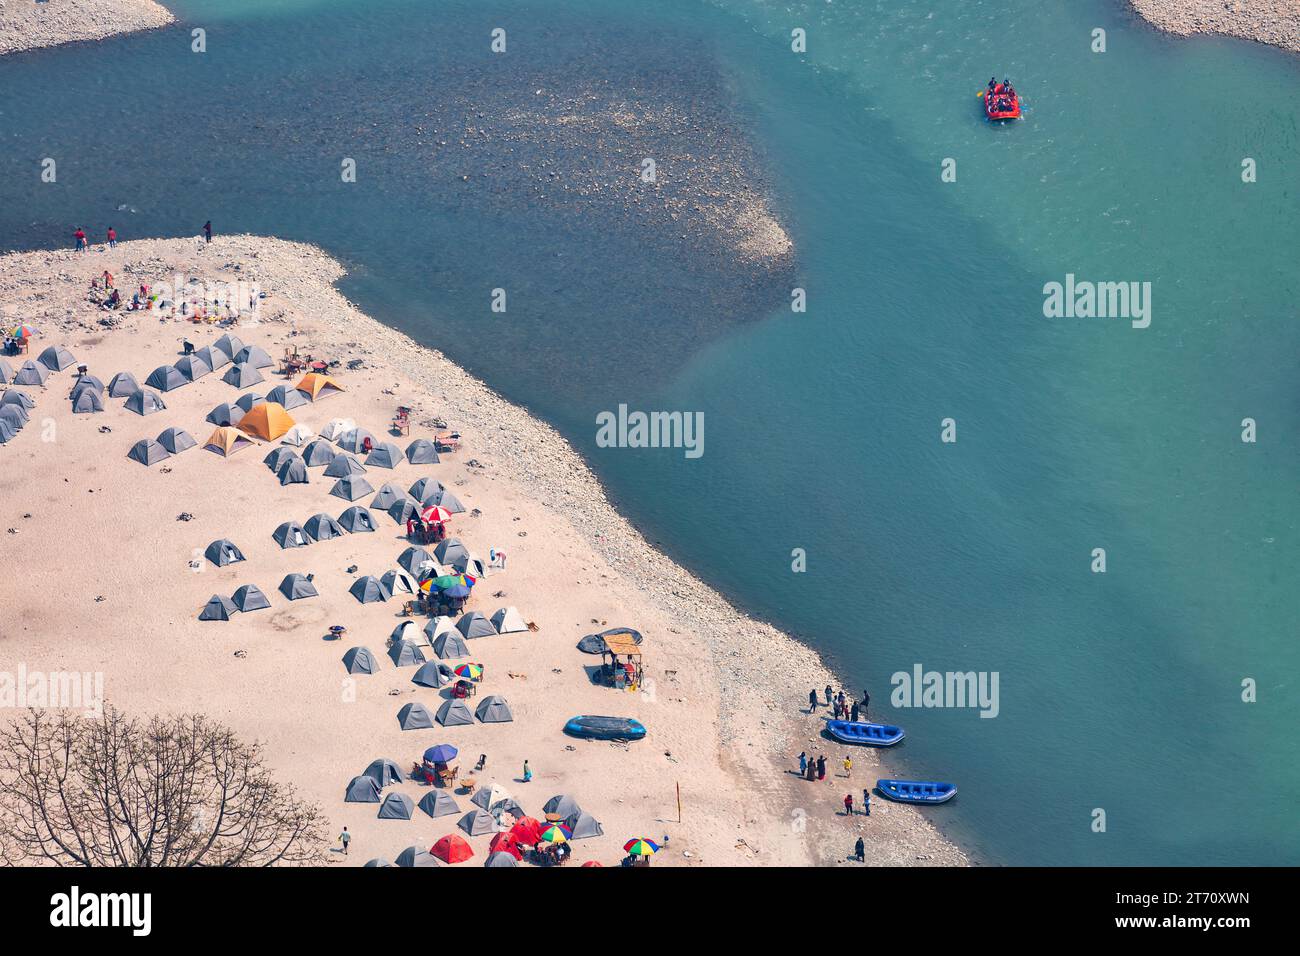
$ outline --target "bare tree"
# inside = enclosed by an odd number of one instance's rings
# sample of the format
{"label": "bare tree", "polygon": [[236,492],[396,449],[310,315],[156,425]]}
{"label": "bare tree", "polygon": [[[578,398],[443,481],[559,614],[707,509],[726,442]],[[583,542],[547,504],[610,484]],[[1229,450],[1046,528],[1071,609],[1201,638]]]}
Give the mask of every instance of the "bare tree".
{"label": "bare tree", "polygon": [[260,745],[243,743],[232,731],[199,714],[140,721],[107,707],[100,718],[33,710],[0,731],[0,861],[12,866],[48,862],[66,866],[122,867],[261,866],[318,862],[325,845],[325,821],[317,808],[298,799],[291,787],[281,788],[264,767]]}

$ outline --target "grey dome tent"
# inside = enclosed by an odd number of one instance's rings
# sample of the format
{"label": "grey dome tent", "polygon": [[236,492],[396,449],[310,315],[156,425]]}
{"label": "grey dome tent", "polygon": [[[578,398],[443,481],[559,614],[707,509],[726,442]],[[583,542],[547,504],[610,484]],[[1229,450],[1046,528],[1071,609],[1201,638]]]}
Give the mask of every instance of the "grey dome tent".
{"label": "grey dome tent", "polygon": [[458,559],[467,559],[471,556],[468,548],[457,538],[447,538],[437,544],[434,551],[434,555],[437,561],[445,565],[451,564]]}
{"label": "grey dome tent", "polygon": [[419,514],[419,503],[409,498],[403,498],[393,503],[386,511],[398,525],[404,525],[411,516]]}
{"label": "grey dome tent", "polygon": [[24,362],[13,378],[13,382],[17,385],[30,386],[43,385],[50,373],[48,368],[42,364],[28,360]]}
{"label": "grey dome tent", "polygon": [[419,803],[419,808],[432,818],[459,813],[460,809],[453,797],[444,790],[433,789],[426,793]]}
{"label": "grey dome tent", "polygon": [[400,792],[391,792],[384,800],[378,813],[378,819],[393,819],[410,820],[415,805],[410,797]]}
{"label": "grey dome tent", "polygon": [[334,454],[330,459],[324,472],[324,476],[338,478],[364,474],[366,469],[359,460],[348,452]]}
{"label": "grey dome tent", "polygon": [[394,865],[383,858],[374,858],[364,863],[363,868],[390,868]]}
{"label": "grey dome tent", "polygon": [[108,387],[108,396],[114,398],[125,398],[140,390],[139,384],[131,372],[127,371],[122,371],[113,376]]}
{"label": "grey dome tent", "polygon": [[433,648],[436,655],[442,660],[460,659],[469,657],[470,653],[462,635],[453,629],[445,632],[434,639]]}
{"label": "grey dome tent", "polygon": [[306,467],[301,458],[294,457],[283,464],[277,474],[278,479],[281,486],[297,483],[309,483],[309,477]]}
{"label": "grey dome tent", "polygon": [[[238,397],[234,403],[234,407],[238,409],[244,414],[246,414],[258,405],[266,403],[266,399],[256,393],[248,392]],[[237,414],[236,417],[243,417]]]}
{"label": "grey dome tent", "polygon": [[374,532],[376,528],[373,516],[366,508],[359,506],[351,506],[342,513],[338,520],[339,525],[351,533]]}
{"label": "grey dome tent", "polygon": [[76,363],[76,359],[67,349],[61,346],[50,346],[41,352],[37,360],[48,369],[52,371],[61,371]]}
{"label": "grey dome tent", "polygon": [[26,393],[18,389],[11,388],[5,390],[2,397],[0,397],[0,405],[17,405],[27,410],[35,408],[35,401]]}
{"label": "grey dome tent", "polygon": [[401,852],[396,859],[396,866],[401,867],[417,868],[422,867],[435,867],[439,866],[435,857],[427,850],[417,846],[410,846]]}
{"label": "grey dome tent", "polygon": [[72,399],[72,413],[79,414],[103,412],[105,408],[103,401],[99,393],[89,387],[75,392]]}
{"label": "grey dome tent", "polygon": [[496,828],[496,822],[490,814],[481,809],[476,808],[466,813],[456,824],[470,836],[477,836],[494,832]]}
{"label": "grey dome tent", "polygon": [[379,803],[381,799],[379,787],[373,779],[363,774],[353,778],[349,783],[345,795],[345,802]]}
{"label": "grey dome tent", "polygon": [[419,591],[419,584],[412,576],[403,571],[395,570],[389,570],[380,577],[381,584],[392,594],[402,594],[417,595]]}
{"label": "grey dome tent", "polygon": [[171,453],[176,454],[196,446],[196,440],[184,429],[169,427],[159,434],[157,441]]}
{"label": "grey dome tent", "polygon": [[90,374],[85,374],[76,378],[73,386],[70,392],[70,398],[75,398],[80,391],[86,389],[92,389],[102,397],[105,391],[104,386],[98,377]]}
{"label": "grey dome tent", "polygon": [[291,521],[282,523],[273,533],[274,540],[284,549],[303,547],[311,543],[311,539],[300,524]]}
{"label": "grey dome tent", "polygon": [[497,695],[492,695],[483,699],[479,704],[475,712],[479,720],[484,723],[507,722],[513,721],[513,715],[505,699]]}
{"label": "grey dome tent", "polygon": [[14,371],[11,365],[4,359],[0,357],[0,385],[11,383],[14,375]]}
{"label": "grey dome tent", "polygon": [[223,353],[232,361],[237,354],[244,348],[242,341],[236,336],[229,334],[224,334],[212,343],[212,348]]}
{"label": "grey dome tent", "polygon": [[370,504],[372,508],[386,511],[396,503],[409,497],[401,489],[391,483],[385,483],[380,489]]}
{"label": "grey dome tent", "polygon": [[422,641],[419,630],[411,631],[407,629],[415,626],[415,622],[409,619],[399,621],[390,634],[389,640],[391,644],[404,640],[408,640],[412,643],[418,645],[423,643],[427,644],[427,641]]}
{"label": "grey dome tent", "polygon": [[568,794],[560,794],[553,797],[544,804],[543,813],[547,821],[554,822],[561,821],[570,816],[581,812],[581,808],[576,799]]}
{"label": "grey dome tent", "polygon": [[263,382],[265,378],[257,368],[247,363],[232,364],[223,375],[222,381],[238,389],[244,389]]}
{"label": "grey dome tent", "polygon": [[366,575],[356,580],[348,591],[362,604],[389,600],[392,595],[377,578],[371,575]]}
{"label": "grey dome tent", "polygon": [[639,646],[642,642],[642,635],[636,630],[629,628],[613,628],[599,633],[585,636],[579,641],[577,648],[584,653],[593,654],[602,654],[608,649],[604,639],[606,635],[618,635],[629,637]]}
{"label": "grey dome tent", "polygon": [[188,384],[187,380],[174,365],[163,365],[155,369],[148,377],[145,384],[161,392],[170,391]]}
{"label": "grey dome tent", "polygon": [[374,490],[362,475],[352,475],[338,479],[331,489],[330,494],[348,501],[355,501]]}
{"label": "grey dome tent", "polygon": [[454,676],[446,664],[435,660],[424,663],[412,677],[412,682],[422,686],[433,688],[440,688],[452,682]]}
{"label": "grey dome tent", "polygon": [[497,632],[491,621],[478,611],[471,611],[461,616],[456,625],[457,630],[467,639],[496,635]]}
{"label": "grey dome tent", "polygon": [[413,483],[409,489],[409,495],[413,498],[419,501],[423,501],[426,496],[443,489],[442,483],[436,479],[429,477],[419,479]]}
{"label": "grey dome tent", "polygon": [[308,467],[314,467],[328,465],[333,461],[337,454],[331,444],[323,439],[318,438],[313,440],[303,449],[302,456]]}
{"label": "grey dome tent", "polygon": [[236,363],[248,363],[259,369],[274,366],[274,362],[268,354],[261,348],[255,345],[250,345],[242,348],[232,356],[232,361]]}
{"label": "grey dome tent", "polygon": [[244,554],[233,542],[224,538],[210,542],[205,551],[205,557],[216,566],[223,567],[246,560]]}
{"label": "grey dome tent", "polygon": [[170,457],[170,453],[160,444],[152,439],[142,439],[134,444],[128,453],[128,457],[147,466]]}
{"label": "grey dome tent", "polygon": [[363,428],[355,428],[347,431],[337,439],[337,444],[345,450],[354,453],[359,453],[364,450],[366,441],[368,438],[373,448],[378,439],[368,430]]}
{"label": "grey dome tent", "polygon": [[440,459],[436,446],[431,440],[419,438],[411,442],[406,449],[405,455],[410,464],[415,465],[439,463]]}
{"label": "grey dome tent", "polygon": [[313,583],[308,577],[300,573],[289,573],[281,582],[279,589],[288,600],[298,600],[319,595]]}
{"label": "grey dome tent", "polygon": [[188,381],[192,382],[211,373],[212,369],[206,362],[194,356],[186,356],[175,362],[175,368]]}
{"label": "grey dome tent", "polygon": [[282,465],[289,461],[300,458],[296,451],[290,447],[281,445],[274,448],[263,460],[264,462],[272,472],[278,472]]}
{"label": "grey dome tent", "polygon": [[564,819],[564,823],[571,831],[570,839],[581,839],[599,836],[603,835],[603,829],[600,823],[592,816],[584,811],[579,810],[571,814]]}
{"label": "grey dome tent", "polygon": [[412,666],[424,663],[425,659],[422,649],[410,641],[400,640],[391,645],[388,653],[395,666]]}
{"label": "grey dome tent", "polygon": [[503,786],[495,782],[487,786],[480,786],[471,799],[471,804],[489,812],[491,808],[502,805],[508,801],[512,802],[510,792]]}
{"label": "grey dome tent", "polygon": [[236,406],[224,402],[212,409],[206,417],[206,421],[218,426],[231,426],[243,417],[244,411]]}
{"label": "grey dome tent", "polygon": [[472,714],[463,700],[450,699],[443,702],[436,714],[436,721],[446,727],[454,726],[471,725],[473,721]]}
{"label": "grey dome tent", "polygon": [[230,615],[238,610],[231,600],[221,595],[213,595],[199,615],[199,621],[226,621],[230,619]]}
{"label": "grey dome tent", "polygon": [[17,435],[17,430],[9,420],[5,419],[0,419],[0,444],[6,443],[12,440]]}
{"label": "grey dome tent", "polygon": [[194,356],[204,362],[210,369],[214,371],[227,365],[231,364],[231,358],[221,350],[215,349],[210,346],[204,346],[195,350]]}
{"label": "grey dome tent", "polygon": [[280,385],[273,388],[267,394],[267,401],[280,404],[287,411],[310,404],[310,397],[306,393],[291,386]]}
{"label": "grey dome tent", "polygon": [[404,460],[404,456],[400,448],[392,443],[385,442],[374,446],[365,460],[365,465],[392,469],[397,467],[398,463]]}
{"label": "grey dome tent", "polygon": [[15,432],[29,422],[30,416],[27,410],[19,404],[0,405],[0,420],[5,420]]}
{"label": "grey dome tent", "polygon": [[343,536],[345,532],[338,522],[326,513],[319,513],[309,518],[305,523],[304,528],[309,535],[317,541],[324,541]]}
{"label": "grey dome tent", "polygon": [[396,762],[390,759],[380,758],[371,762],[364,771],[364,775],[371,777],[381,789],[392,784],[400,782],[403,778],[401,769]]}
{"label": "grey dome tent", "polygon": [[232,600],[240,611],[247,612],[271,607],[270,603],[266,597],[256,585],[244,585],[237,589],[232,596]]}
{"label": "grey dome tent", "polygon": [[452,514],[464,513],[467,509],[453,493],[446,489],[440,489],[429,493],[420,499],[423,506],[440,505]]}
{"label": "grey dome tent", "polygon": [[400,728],[405,731],[424,729],[429,729],[433,727],[432,717],[422,703],[415,702],[404,705],[399,712],[398,719]]}
{"label": "grey dome tent", "polygon": [[415,546],[410,546],[405,549],[397,559],[398,565],[412,575],[418,575],[421,564],[434,562],[433,556],[423,548]]}
{"label": "grey dome tent", "polygon": [[498,609],[491,617],[491,621],[498,634],[514,633],[527,631],[528,627],[522,616],[514,606]]}
{"label": "grey dome tent", "polygon": [[125,403],[125,408],[142,416],[146,416],[163,410],[167,407],[161,396],[147,389],[140,389],[129,396]]}
{"label": "grey dome tent", "polygon": [[485,862],[485,868],[501,868],[518,867],[518,862],[513,854],[509,852],[499,850],[491,853]]}
{"label": "grey dome tent", "polygon": [[448,632],[460,637],[459,632],[455,631],[454,622],[449,616],[437,615],[428,620],[424,627],[423,632],[427,639],[426,643],[435,639]]}
{"label": "grey dome tent", "polygon": [[376,658],[368,648],[359,646],[348,649],[343,658],[343,663],[348,673],[373,674],[379,670]]}

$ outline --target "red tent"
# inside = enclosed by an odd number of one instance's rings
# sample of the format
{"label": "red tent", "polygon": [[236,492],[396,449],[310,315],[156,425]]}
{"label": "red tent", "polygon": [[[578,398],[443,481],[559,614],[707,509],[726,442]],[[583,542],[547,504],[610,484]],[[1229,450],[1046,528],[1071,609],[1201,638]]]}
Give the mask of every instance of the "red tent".
{"label": "red tent", "polygon": [[509,832],[499,832],[493,838],[489,846],[489,853],[504,852],[511,854],[517,860],[522,860],[522,854],[517,847],[515,837]]}
{"label": "red tent", "polygon": [[535,818],[525,816],[518,820],[509,832],[516,842],[526,845],[534,845],[541,840],[541,826]]}
{"label": "red tent", "polygon": [[449,834],[436,842],[430,851],[433,856],[449,864],[454,864],[470,859],[473,855],[472,849],[464,839],[454,834]]}
{"label": "red tent", "polygon": [[599,862],[594,860],[584,862],[581,866],[585,868],[588,867],[601,867],[604,865]]}

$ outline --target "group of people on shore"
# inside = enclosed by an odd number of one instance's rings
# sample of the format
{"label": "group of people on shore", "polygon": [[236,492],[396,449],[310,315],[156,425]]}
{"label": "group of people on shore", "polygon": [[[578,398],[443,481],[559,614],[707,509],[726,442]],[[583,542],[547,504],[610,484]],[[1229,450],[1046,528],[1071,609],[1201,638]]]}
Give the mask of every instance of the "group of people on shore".
{"label": "group of people on shore", "polygon": [[856,700],[850,701],[842,688],[836,695],[831,686],[827,685],[824,689],[825,699],[824,704],[819,700],[817,688],[809,691],[809,713],[815,713],[818,706],[825,706],[831,709],[835,719],[855,722],[866,721],[870,697],[864,688],[861,702]]}
{"label": "group of people on shore", "polygon": [[[83,227],[77,226],[73,234],[75,245],[75,250],[79,252],[88,252],[90,242],[88,236]],[[106,243],[109,248],[115,248],[117,244],[117,234],[113,226],[109,225],[105,234]],[[205,243],[211,243],[213,231],[211,220],[205,222],[203,229]]]}

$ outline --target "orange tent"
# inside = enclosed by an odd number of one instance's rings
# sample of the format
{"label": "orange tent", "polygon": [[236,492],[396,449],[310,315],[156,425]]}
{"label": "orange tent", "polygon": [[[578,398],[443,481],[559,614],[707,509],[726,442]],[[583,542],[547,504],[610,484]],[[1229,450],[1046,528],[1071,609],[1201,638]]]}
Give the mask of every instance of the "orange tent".
{"label": "orange tent", "polygon": [[253,443],[235,428],[230,426],[224,426],[216,429],[204,444],[204,448],[210,448],[224,457],[228,457],[235,452],[247,447],[251,447]]}
{"label": "orange tent", "polygon": [[313,372],[306,374],[294,387],[308,394],[313,402],[320,397],[339,393],[343,391],[342,387],[327,376]]}
{"label": "orange tent", "polygon": [[239,429],[267,441],[271,441],[286,434],[296,423],[279,403],[267,402],[255,406],[242,417],[238,424]]}

